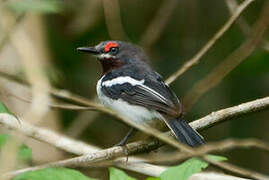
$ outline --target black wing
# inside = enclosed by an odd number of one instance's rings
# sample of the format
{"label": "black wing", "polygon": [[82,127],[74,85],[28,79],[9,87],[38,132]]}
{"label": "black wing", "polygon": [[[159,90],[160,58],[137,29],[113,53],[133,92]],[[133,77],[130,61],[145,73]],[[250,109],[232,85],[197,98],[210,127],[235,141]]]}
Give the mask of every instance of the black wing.
{"label": "black wing", "polygon": [[142,84],[133,86],[129,83],[118,84],[107,87],[103,85],[102,89],[103,93],[111,98],[116,99],[121,99],[128,102],[130,104],[143,106],[149,109],[155,110],[170,116],[177,117],[181,115],[182,111],[181,104],[176,96],[163,81],[159,79],[158,81],[151,81],[147,80]]}

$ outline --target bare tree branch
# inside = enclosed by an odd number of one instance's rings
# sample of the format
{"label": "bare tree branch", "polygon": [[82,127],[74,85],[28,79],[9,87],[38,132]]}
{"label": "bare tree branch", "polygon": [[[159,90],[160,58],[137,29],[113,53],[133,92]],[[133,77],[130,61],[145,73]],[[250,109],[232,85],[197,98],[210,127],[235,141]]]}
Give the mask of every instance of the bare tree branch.
{"label": "bare tree branch", "polygon": [[[190,123],[193,128],[197,130],[202,130],[210,127],[221,122],[250,113],[257,112],[264,110],[269,108],[269,97],[264,98],[252,101],[235,106],[220,110],[212,113],[204,117]],[[87,149],[82,152],[83,148],[78,145],[74,146],[72,145],[76,142],[70,142],[65,138],[69,139],[61,135],[58,135],[46,129],[42,128],[38,128],[23,121],[19,125],[17,121],[13,121],[9,119],[1,118],[0,123],[9,128],[13,129],[17,129],[28,136],[29,136],[42,141],[53,145],[61,149],[72,153],[79,154],[83,154],[90,151]],[[147,143],[149,142],[141,142],[135,145],[136,146],[142,149],[147,149],[151,146],[157,147],[159,143],[157,142]],[[73,149],[69,150],[61,145],[60,141],[63,141],[65,145]],[[59,143],[54,139],[59,139]],[[76,153],[77,150],[81,153]],[[63,139],[59,138],[59,137],[63,137]],[[129,151],[133,151],[130,148]],[[85,146],[85,144],[82,145]]]}
{"label": "bare tree branch", "polygon": [[[42,141],[53,145],[63,150],[80,155],[83,154],[89,154],[93,148],[81,142],[73,140],[61,135],[55,133],[46,129],[36,127],[27,123],[22,121],[20,125],[18,124],[16,120],[12,120],[4,115],[0,115],[0,123],[12,129],[16,129],[20,131],[26,135]],[[246,103],[236,106],[218,111],[211,114],[202,118],[191,123],[191,126],[196,129],[203,129],[206,127],[212,126],[214,123],[218,123],[218,121],[223,121],[243,114],[260,111],[264,109],[269,108],[269,97],[265,98]],[[106,150],[101,151],[101,155],[96,156],[91,154],[91,161],[96,163],[97,161],[108,160],[112,158],[125,155],[125,151],[124,148],[118,147],[114,147]],[[128,152],[131,153],[138,152],[155,149],[161,145],[158,141],[148,142],[142,141],[127,144]],[[92,157],[95,156],[96,159]],[[120,162],[124,161],[124,159],[121,161]]]}
{"label": "bare tree branch", "polygon": [[219,168],[220,168],[226,172],[227,172],[231,173],[235,175],[239,175],[241,177],[250,178],[260,180],[269,180],[269,177],[265,175],[261,174],[251,170],[242,168],[232,164],[226,163],[228,162],[223,162],[211,161],[211,163],[209,159],[210,164],[215,166]]}
{"label": "bare tree branch", "polygon": [[13,22],[11,26],[10,24],[9,26],[5,28],[4,33],[0,33],[4,35],[3,36],[0,41],[0,52],[1,52],[4,46],[5,46],[9,39],[11,34],[15,31],[17,27],[20,23],[22,19],[23,19],[25,14],[22,14],[16,17],[15,18],[15,22]]}
{"label": "bare tree branch", "polygon": [[[249,25],[246,20],[242,17],[240,17],[237,22],[237,23],[241,29],[242,32],[247,36],[251,33],[251,29]],[[229,10],[230,14],[233,14],[235,10],[238,6],[238,5],[237,1],[233,0],[227,0],[225,1]],[[265,40],[263,40],[262,43],[262,47],[265,51],[269,51],[269,47],[268,44],[269,42]]]}
{"label": "bare tree branch", "polygon": [[[250,148],[252,147],[269,152],[269,144],[263,141],[256,139],[251,139],[229,139],[218,142],[209,143],[203,146],[196,149],[196,150],[199,154],[200,155],[206,154],[214,152],[222,152],[238,148]],[[192,155],[185,153],[180,152],[177,152],[173,153],[166,154],[168,153],[166,153],[162,155],[158,155],[158,157],[153,154],[151,157],[146,157],[148,163],[161,163],[170,162],[168,163],[181,161],[189,158],[193,156]]]}
{"label": "bare tree branch", "polygon": [[223,35],[232,25],[238,18],[241,14],[254,0],[244,0],[238,7],[230,18],[220,29],[202,48],[194,57],[184,63],[182,67],[169,77],[166,81],[167,84],[171,84],[173,82],[181,75],[193,66],[199,63],[200,59],[207,53],[210,48],[214,45],[216,41],[220,39]]}
{"label": "bare tree branch", "polygon": [[120,8],[119,1],[117,0],[103,0],[103,4],[104,10],[105,19],[109,34],[112,39],[123,40],[127,40],[129,39],[124,30],[121,19],[120,12]]}
{"label": "bare tree branch", "polygon": [[[50,86],[49,82],[44,72],[43,64],[42,63],[44,59],[41,58],[41,50],[36,47],[33,42],[32,36],[30,37],[29,33],[25,27],[23,23],[19,23],[24,15],[20,16],[15,16],[5,8],[1,7],[1,16],[2,18],[0,22],[2,27],[11,32],[7,32],[2,42],[2,48],[9,39],[18,54],[21,62],[22,67],[31,85],[31,93],[33,98],[28,111],[24,115],[25,119],[30,122],[35,123],[39,123],[47,113],[49,108],[48,105],[50,98],[48,90]],[[13,144],[11,148],[1,151],[1,158],[2,160],[0,166],[1,166],[0,170],[3,172],[9,169],[15,168],[16,156],[8,156],[8,154],[15,154],[19,147],[25,137],[21,134],[15,132],[14,138],[14,142],[8,142],[6,146],[7,148],[9,144]]]}
{"label": "bare tree branch", "polygon": [[59,97],[66,98],[73,101],[78,102],[85,105],[96,108],[96,110],[109,114],[119,119],[133,127],[134,127],[140,130],[145,133],[157,138],[173,146],[181,149],[190,153],[192,152],[192,149],[186,145],[182,143],[164,135],[158,130],[151,127],[138,124],[132,121],[125,117],[121,116],[115,112],[111,110],[100,105],[78,96],[70,93],[64,92],[54,89],[50,91],[52,93],[50,94],[56,95]]}
{"label": "bare tree branch", "polygon": [[[67,152],[79,155],[94,153],[101,149],[94,146],[84,143],[80,141],[74,140],[63,135],[58,134],[48,129],[44,128],[37,127],[26,122],[22,120],[18,123],[16,118],[10,115],[6,114],[0,114],[0,124],[10,129],[17,130],[26,135],[33,138],[43,142],[47,143]],[[139,141],[141,142],[137,142],[131,143],[127,145],[128,151],[130,153],[139,152],[144,151],[150,148],[155,148],[159,147],[159,143],[157,141],[153,142],[145,142]],[[164,169],[160,167],[148,164],[140,163],[141,166],[137,165],[136,167],[132,167],[132,160],[129,159],[129,165],[126,165],[126,158],[120,158],[115,161],[115,164],[120,167],[135,171],[138,167],[138,173],[141,169],[141,167],[148,167],[151,169]],[[121,156],[125,156],[125,149],[121,147],[113,147],[108,149],[109,152],[117,152]],[[98,156],[100,159],[102,155],[104,159],[108,159],[112,157],[107,154],[103,153]],[[154,172],[148,171],[146,175],[157,176]],[[133,159],[133,161],[138,161],[137,159]]]}
{"label": "bare tree branch", "polygon": [[[182,149],[182,150],[191,154],[195,154],[195,151],[187,147],[186,147],[179,143],[174,141],[175,140],[169,139],[167,138],[162,135],[157,131],[153,129],[150,129],[150,132],[146,132],[149,131],[149,127],[140,127],[136,125],[131,123],[127,120],[124,122],[126,122],[137,128],[154,136],[157,137],[162,140],[180,149]],[[221,163],[218,163],[214,165],[221,166],[221,168],[223,168],[227,170],[227,166],[222,166]],[[239,170],[235,168],[236,169],[232,169],[235,171],[240,174],[240,168]],[[210,160],[205,157],[202,158],[210,162]],[[66,161],[70,163],[68,160]],[[115,116],[117,117],[116,113]],[[124,118],[121,119],[125,120]],[[213,162],[212,162],[213,164],[215,163]],[[76,158],[75,161],[76,163]],[[113,114],[112,112],[111,114]],[[92,159],[91,157],[90,159]],[[81,160],[83,160],[82,158]]]}
{"label": "bare tree branch", "polygon": [[[97,162],[102,162],[108,160],[115,159],[113,158],[124,156],[125,152],[123,148],[117,149],[113,148],[103,150],[79,157],[57,162],[41,166],[39,168],[61,166],[88,166]],[[84,99],[77,96],[68,96],[70,97],[67,99],[94,107],[98,110],[106,113],[116,117],[133,126],[171,145],[177,148],[182,150],[186,153],[191,154],[192,156],[196,156],[199,154],[194,150],[174,140],[175,139],[168,138],[153,128],[136,125],[136,124],[123,117],[121,117],[115,113],[97,104],[88,101],[88,100],[84,101]],[[243,169],[227,163],[216,162],[209,159],[204,156],[202,156],[203,159],[211,163],[216,166],[233,173],[243,176],[251,177],[259,179],[267,179],[267,177],[257,173],[253,172],[247,171]],[[67,97],[60,92],[54,89],[50,92],[55,95],[63,97]],[[137,145],[134,145],[133,152],[138,152],[146,149],[137,149]],[[25,129],[23,130],[18,125],[13,129],[17,129],[19,131],[26,132]],[[32,84],[37,85],[32,82],[40,82],[35,80],[37,78],[32,77],[30,81]],[[32,170],[38,168],[38,166],[33,168],[29,168],[28,170]],[[39,92],[40,89],[36,87],[35,92]],[[27,68],[31,67],[31,62],[29,66],[25,63]],[[24,170],[19,170],[18,173],[24,172]],[[24,49],[21,45],[18,49]],[[45,101],[45,106],[49,105]],[[40,93],[37,93],[37,96],[40,96]],[[249,3],[253,1],[249,0]],[[33,59],[31,57],[27,59]],[[26,59],[25,62],[29,62]],[[42,82],[42,77],[40,76],[41,80]],[[22,53],[21,50],[18,52]],[[131,146],[130,144],[126,147]],[[211,46],[215,43],[213,42]],[[28,72],[31,74],[31,71]],[[1,121],[1,114],[0,119]],[[263,29],[260,30],[263,31]],[[22,124],[19,125],[22,126]],[[31,135],[34,136],[36,135]]]}
{"label": "bare tree branch", "polygon": [[153,19],[143,34],[142,38],[141,36],[140,44],[146,47],[149,47],[157,41],[165,27],[165,26],[172,15],[178,4],[178,0],[163,0],[163,2],[158,10],[158,11]]}
{"label": "bare tree branch", "polygon": [[197,173],[193,175],[188,179],[191,180],[251,180],[249,179],[241,178],[233,176],[226,175],[221,173],[211,172],[200,172],[202,173]]}
{"label": "bare tree branch", "polygon": [[264,97],[266,98],[263,98],[252,101],[235,106],[227,108],[217,111],[213,112],[206,116],[190,123],[193,128],[198,129],[202,129],[210,127],[215,124],[218,123],[225,121],[229,119],[241,116],[245,114],[254,112],[258,112],[262,110],[267,109],[269,108],[269,97]]}
{"label": "bare tree branch", "polygon": [[266,3],[256,24],[253,29],[251,34],[247,40],[236,50],[223,61],[209,74],[203,79],[197,82],[190,91],[189,90],[186,96],[183,100],[185,107],[187,110],[195,104],[200,97],[204,94],[210,89],[214,87],[227,75],[235,68],[252,53],[259,44],[261,41],[263,37],[263,35],[266,31],[268,27],[269,21],[269,4]]}
{"label": "bare tree branch", "polygon": [[[52,108],[58,109],[75,110],[97,110],[94,107],[82,106],[70,104],[64,103],[49,103],[49,107]],[[18,95],[13,94],[9,92],[5,94],[5,95],[13,97],[19,100],[27,103],[31,103],[33,101],[28,99],[27,99],[23,97],[19,97]]]}
{"label": "bare tree branch", "polygon": [[[190,123],[195,129],[201,130],[209,127],[215,124],[226,120],[232,118],[238,117],[248,113],[262,111],[260,110],[268,109],[269,103],[269,97],[264,97],[266,98],[263,98],[252,101],[228,108],[214,112],[204,117]],[[75,102],[90,106],[91,107],[99,107],[96,109],[102,108],[102,106],[94,103],[86,99],[66,91],[55,89],[53,91],[52,89],[52,94],[63,98],[72,100]],[[13,76],[9,77],[7,77],[5,73],[0,72],[0,76],[3,76],[9,79],[9,80],[13,80]]]}
{"label": "bare tree branch", "polygon": [[[32,167],[27,168],[4,174],[3,177],[7,177],[10,178],[25,172],[32,171],[49,167],[89,167],[93,166],[96,167],[95,162],[97,161],[92,161],[93,159],[98,160],[97,156],[101,154],[100,151],[94,154],[90,154],[78,157],[65,160],[59,161],[38,166]],[[243,169],[243,168],[233,165],[232,165],[228,163],[220,162],[213,161],[207,158],[207,162],[208,161],[213,165],[226,171],[231,172],[236,175],[249,178],[250,177],[255,179],[264,180],[268,180],[269,178],[269,177],[253,171]],[[117,152],[113,151],[110,155],[114,157],[114,156]],[[162,169],[165,170],[165,168]]]}

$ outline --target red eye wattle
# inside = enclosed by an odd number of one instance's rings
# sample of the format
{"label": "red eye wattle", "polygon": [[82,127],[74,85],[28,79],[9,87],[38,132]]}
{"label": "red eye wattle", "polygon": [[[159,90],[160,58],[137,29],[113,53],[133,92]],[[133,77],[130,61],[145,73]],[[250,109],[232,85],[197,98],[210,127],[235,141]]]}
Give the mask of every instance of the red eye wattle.
{"label": "red eye wattle", "polygon": [[105,52],[109,52],[111,48],[114,48],[112,47],[117,48],[119,47],[118,43],[114,42],[108,42],[105,47]]}

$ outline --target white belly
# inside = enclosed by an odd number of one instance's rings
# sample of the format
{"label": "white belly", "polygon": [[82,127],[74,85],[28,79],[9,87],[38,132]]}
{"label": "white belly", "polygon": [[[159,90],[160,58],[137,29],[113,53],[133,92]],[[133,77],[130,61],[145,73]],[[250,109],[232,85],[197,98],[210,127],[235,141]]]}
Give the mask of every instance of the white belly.
{"label": "white belly", "polygon": [[152,110],[147,110],[149,109],[140,106],[134,105],[132,105],[126,102],[121,99],[115,100],[109,98],[104,95],[101,90],[101,83],[102,79],[100,79],[97,84],[97,92],[99,99],[103,105],[117,112],[123,116],[128,118],[140,124],[142,123],[151,124],[159,124],[161,120],[162,122],[163,117],[161,114],[156,111]]}

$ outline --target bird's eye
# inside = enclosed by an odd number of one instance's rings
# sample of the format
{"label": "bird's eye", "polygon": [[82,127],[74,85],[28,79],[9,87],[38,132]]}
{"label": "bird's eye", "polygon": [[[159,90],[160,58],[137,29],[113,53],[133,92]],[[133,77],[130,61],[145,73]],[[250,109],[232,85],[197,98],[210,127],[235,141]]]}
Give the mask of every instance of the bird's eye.
{"label": "bird's eye", "polygon": [[113,54],[117,54],[118,50],[118,48],[114,47],[113,46],[110,50],[111,53]]}

